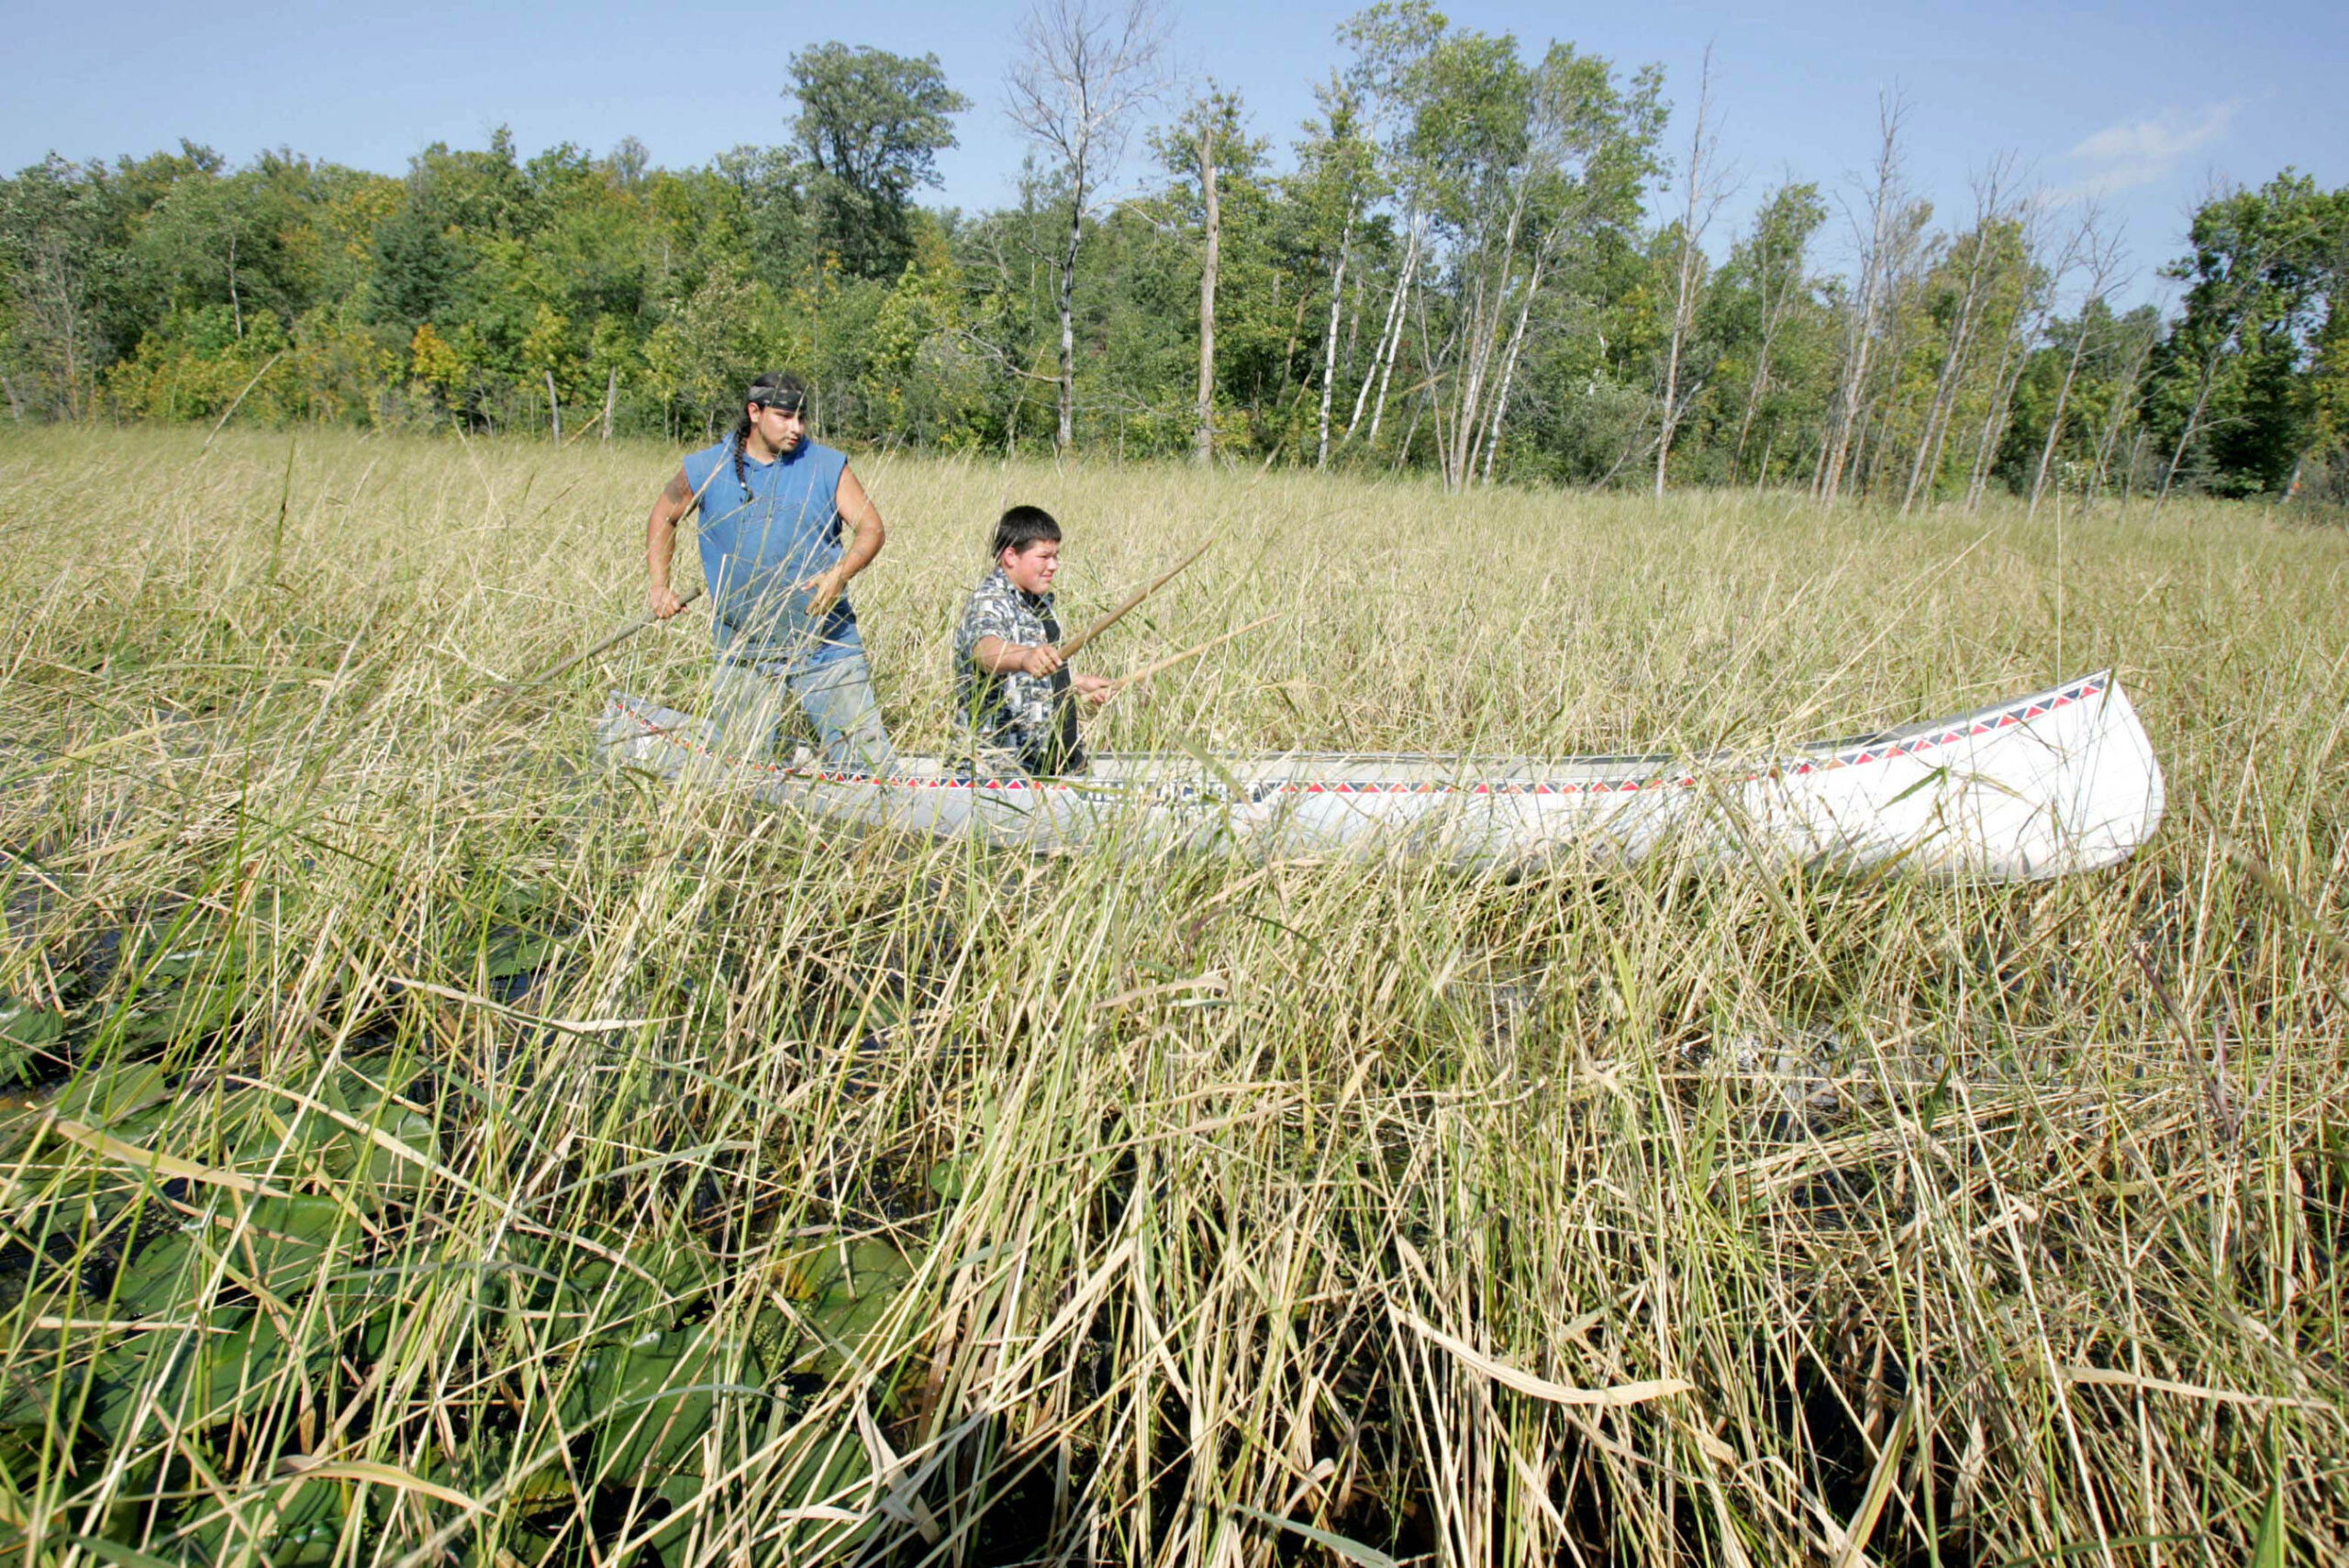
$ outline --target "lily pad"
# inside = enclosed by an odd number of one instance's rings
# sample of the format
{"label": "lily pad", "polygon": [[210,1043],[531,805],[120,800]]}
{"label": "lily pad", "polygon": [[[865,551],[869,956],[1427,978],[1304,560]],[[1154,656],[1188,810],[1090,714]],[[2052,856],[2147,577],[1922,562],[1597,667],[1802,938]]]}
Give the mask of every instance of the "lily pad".
{"label": "lily pad", "polygon": [[720,1335],[710,1322],[649,1331],[619,1343],[606,1342],[584,1352],[571,1370],[572,1380],[563,1402],[567,1424],[593,1420],[596,1429],[595,1477],[631,1481],[643,1474],[698,1473],[704,1436],[721,1413],[721,1401],[765,1403],[770,1397],[759,1385],[763,1370],[748,1349]]}
{"label": "lily pad", "polygon": [[223,1203],[210,1217],[147,1245],[125,1266],[117,1293],[117,1312],[129,1317],[178,1318],[210,1307],[215,1280],[224,1288],[258,1287],[278,1296],[305,1295],[322,1261],[349,1246],[354,1226],[339,1204],[323,1197],[244,1199],[241,1218],[234,1206]]}
{"label": "lily pad", "polygon": [[911,1266],[893,1244],[870,1236],[844,1245],[831,1241],[787,1259],[779,1284],[803,1331],[780,1372],[804,1373],[829,1379],[872,1357],[881,1322],[913,1273]]}
{"label": "lily pad", "polygon": [[6,994],[0,994],[0,1083],[28,1081],[32,1074],[32,1057],[56,1046],[66,1035],[66,1021],[62,1015]]}
{"label": "lily pad", "polygon": [[250,1167],[280,1156],[281,1178],[324,1177],[366,1210],[377,1211],[387,1202],[411,1200],[422,1182],[427,1162],[438,1158],[437,1129],[432,1118],[351,1073],[335,1075],[315,1088],[319,1109],[257,1089],[227,1135],[241,1163]]}
{"label": "lily pad", "polygon": [[952,1157],[937,1162],[929,1169],[927,1184],[931,1192],[946,1202],[958,1202],[965,1194],[970,1162],[967,1157]]}
{"label": "lily pad", "polygon": [[[297,1476],[278,1480],[266,1498],[251,1495],[242,1500],[246,1518],[266,1527],[266,1542],[259,1560],[270,1568],[323,1568],[333,1562],[349,1524],[350,1505],[355,1490],[347,1483],[332,1479],[305,1480]],[[249,1538],[232,1530],[225,1512],[191,1531],[183,1542],[184,1561],[208,1562],[230,1562]]]}
{"label": "lily pad", "polygon": [[56,1099],[53,1106],[59,1116],[101,1128],[117,1129],[139,1113],[171,1101],[173,1093],[163,1071],[150,1062],[120,1064],[84,1070],[76,1075]]}
{"label": "lily pad", "polygon": [[28,1050],[42,1050],[61,1040],[67,1029],[64,1015],[0,992],[0,1043]]}
{"label": "lily pad", "polygon": [[484,976],[490,980],[508,979],[539,968],[551,959],[558,945],[556,938],[544,933],[518,928],[504,927],[493,929],[482,948],[480,962]]}

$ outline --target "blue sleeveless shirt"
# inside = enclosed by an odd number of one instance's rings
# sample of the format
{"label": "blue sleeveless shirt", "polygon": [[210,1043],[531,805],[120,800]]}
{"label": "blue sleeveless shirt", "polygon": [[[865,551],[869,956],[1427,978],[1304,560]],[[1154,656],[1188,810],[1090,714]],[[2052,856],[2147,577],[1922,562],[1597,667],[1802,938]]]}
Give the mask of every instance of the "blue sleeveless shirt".
{"label": "blue sleeveless shirt", "polygon": [[730,438],[684,458],[684,476],[700,495],[699,548],[713,609],[713,627],[719,660],[741,664],[780,661],[803,669],[821,665],[863,651],[854,613],[844,594],[819,621],[808,613],[808,594],[796,585],[835,566],[844,553],[835,494],[848,460],[839,451],[805,439],[792,451],[764,465],[746,456],[741,468],[748,489],[736,478]]}

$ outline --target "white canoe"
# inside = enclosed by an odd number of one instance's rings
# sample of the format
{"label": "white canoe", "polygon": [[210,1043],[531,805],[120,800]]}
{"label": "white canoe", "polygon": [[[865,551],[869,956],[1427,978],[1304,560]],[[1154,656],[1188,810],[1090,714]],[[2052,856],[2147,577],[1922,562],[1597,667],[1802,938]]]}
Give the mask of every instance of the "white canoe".
{"label": "white canoe", "polygon": [[2012,881],[2052,877],[2116,864],[2150,839],[2164,814],[2163,776],[2132,707],[2109,671],[1965,716],[1845,740],[1811,744],[1774,761],[1603,755],[1546,761],[1429,755],[1286,753],[1202,760],[1181,754],[1102,754],[1082,779],[965,781],[934,759],[905,758],[887,777],[716,757],[704,720],[623,695],[613,697],[600,722],[601,740],[618,763],[674,778],[700,757],[695,775],[848,827],[968,837],[995,845],[1149,853],[1177,847],[1234,848],[1255,856],[1431,854],[1464,866],[1515,866],[1570,857],[1602,865],[1670,853],[1709,862],[1761,857],[1854,872],[1895,869],[1940,879]]}

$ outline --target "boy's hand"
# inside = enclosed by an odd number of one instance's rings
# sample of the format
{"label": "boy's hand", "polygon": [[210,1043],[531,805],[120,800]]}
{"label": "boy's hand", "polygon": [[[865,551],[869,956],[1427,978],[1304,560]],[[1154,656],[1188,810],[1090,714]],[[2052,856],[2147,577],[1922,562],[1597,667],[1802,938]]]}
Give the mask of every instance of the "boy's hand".
{"label": "boy's hand", "polygon": [[1037,678],[1048,677],[1063,666],[1063,661],[1056,647],[1049,643],[1029,646],[1021,661],[1021,667],[1025,673]]}
{"label": "boy's hand", "polygon": [[1085,699],[1090,706],[1097,707],[1106,703],[1112,690],[1112,682],[1097,674],[1084,673],[1072,676],[1072,688]]}

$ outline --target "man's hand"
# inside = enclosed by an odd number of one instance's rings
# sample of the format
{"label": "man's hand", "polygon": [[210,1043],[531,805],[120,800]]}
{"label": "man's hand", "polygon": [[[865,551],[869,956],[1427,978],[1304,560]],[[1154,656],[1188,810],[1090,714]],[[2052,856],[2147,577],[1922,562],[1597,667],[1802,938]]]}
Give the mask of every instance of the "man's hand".
{"label": "man's hand", "polygon": [[651,587],[648,595],[648,607],[656,619],[666,620],[680,613],[685,604],[667,584],[658,584]]}
{"label": "man's hand", "polygon": [[1072,676],[1072,688],[1092,706],[1098,707],[1106,703],[1112,692],[1113,683],[1102,676],[1089,673],[1079,673]]}
{"label": "man's hand", "polygon": [[849,574],[839,565],[798,584],[796,587],[808,593],[808,613],[815,617],[824,616],[840,598],[844,591]]}
{"label": "man's hand", "polygon": [[1057,648],[1051,643],[1029,646],[1019,662],[1019,668],[1027,674],[1039,678],[1049,677],[1063,666],[1063,661]]}

